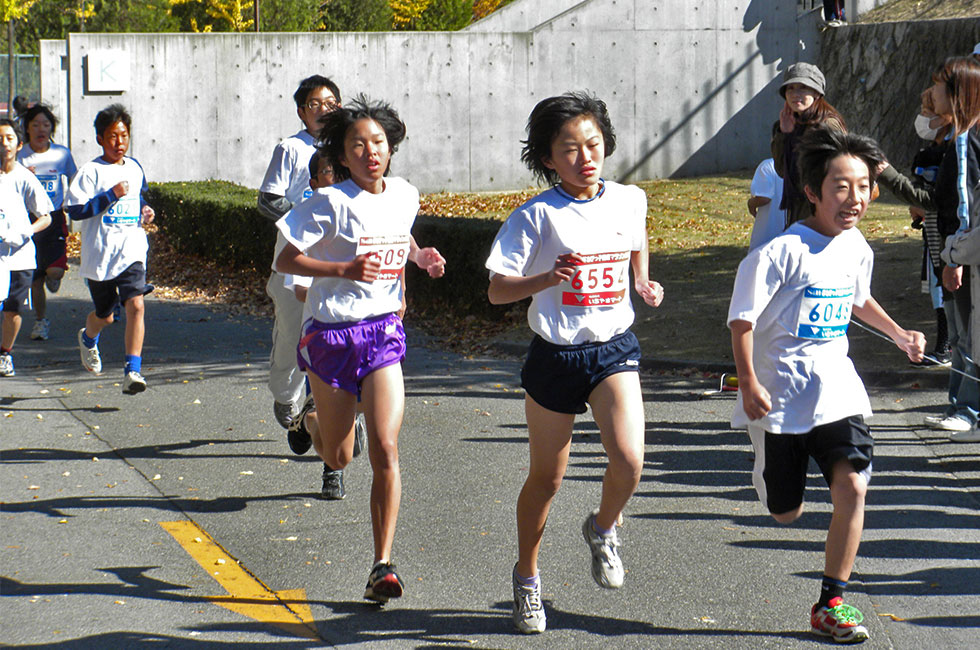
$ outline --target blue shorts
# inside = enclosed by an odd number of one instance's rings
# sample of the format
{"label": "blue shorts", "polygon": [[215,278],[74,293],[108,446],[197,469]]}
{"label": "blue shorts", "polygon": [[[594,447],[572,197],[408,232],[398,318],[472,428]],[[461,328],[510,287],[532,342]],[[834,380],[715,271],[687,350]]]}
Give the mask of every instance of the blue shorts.
{"label": "blue shorts", "polygon": [[521,385],[536,402],[549,410],[561,413],[578,414],[585,413],[588,399],[595,387],[607,377],[622,372],[638,372],[641,353],[638,341],[632,332],[628,331],[615,336],[607,342],[589,343],[567,346],[553,344],[536,335],[532,341],[521,374]]}
{"label": "blue shorts", "polygon": [[404,359],[406,351],[406,339],[401,320],[397,314],[393,313],[354,323],[325,323],[312,319],[305,322],[297,351],[297,363],[301,371],[310,371],[327,384],[351,393],[360,398],[361,386],[365,377],[377,370],[400,362]]}
{"label": "blue shorts", "polygon": [[113,313],[116,304],[120,303],[124,304],[128,299],[148,293],[143,262],[134,262],[116,277],[105,281],[100,281],[89,279],[87,283],[94,306],[96,317],[104,319]]}
{"label": "blue shorts", "polygon": [[33,270],[20,270],[16,271],[9,271],[10,279],[7,298],[2,301],[2,312],[26,312],[30,311],[32,306],[30,289],[31,289]]}

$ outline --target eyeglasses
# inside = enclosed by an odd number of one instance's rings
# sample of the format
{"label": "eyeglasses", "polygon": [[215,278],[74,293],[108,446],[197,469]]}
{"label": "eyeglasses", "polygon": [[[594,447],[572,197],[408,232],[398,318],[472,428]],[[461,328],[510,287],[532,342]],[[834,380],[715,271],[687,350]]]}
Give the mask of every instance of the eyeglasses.
{"label": "eyeglasses", "polygon": [[318,100],[309,100],[304,106],[310,110],[317,110],[322,107],[329,110],[337,106],[336,100],[332,99]]}

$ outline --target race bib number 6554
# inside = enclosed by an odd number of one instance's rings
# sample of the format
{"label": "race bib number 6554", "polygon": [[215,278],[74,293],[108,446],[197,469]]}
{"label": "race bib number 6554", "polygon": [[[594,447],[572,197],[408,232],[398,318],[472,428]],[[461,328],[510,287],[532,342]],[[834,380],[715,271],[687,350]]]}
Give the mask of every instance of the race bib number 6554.
{"label": "race bib number 6554", "polygon": [[585,260],[577,269],[575,274],[569,282],[570,290],[562,291],[562,305],[588,307],[613,305],[620,303],[625,298],[628,281],[629,252],[616,252],[585,255],[580,256]]}

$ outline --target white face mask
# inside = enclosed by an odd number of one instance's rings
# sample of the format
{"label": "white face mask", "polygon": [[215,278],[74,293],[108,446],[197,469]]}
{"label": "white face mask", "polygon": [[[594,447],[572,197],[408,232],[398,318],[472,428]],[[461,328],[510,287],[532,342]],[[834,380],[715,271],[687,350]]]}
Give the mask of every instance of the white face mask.
{"label": "white face mask", "polygon": [[933,118],[920,114],[916,116],[914,123],[915,129],[920,138],[930,141],[934,140],[940,128],[933,128],[929,126]]}

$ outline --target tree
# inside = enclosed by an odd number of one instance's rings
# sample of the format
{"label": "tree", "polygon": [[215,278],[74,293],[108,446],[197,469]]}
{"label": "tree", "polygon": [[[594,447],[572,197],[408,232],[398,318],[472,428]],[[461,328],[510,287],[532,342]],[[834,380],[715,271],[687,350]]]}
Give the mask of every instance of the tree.
{"label": "tree", "polygon": [[325,31],[389,31],[393,23],[393,11],[387,0],[321,0],[321,15],[318,29]]}
{"label": "tree", "polygon": [[474,0],[432,0],[429,5],[416,22],[416,29],[427,31],[456,31],[466,26],[472,22],[474,15]]}
{"label": "tree", "polygon": [[8,28],[7,48],[8,76],[8,117],[14,118],[13,98],[15,93],[14,80],[16,46],[15,35],[15,21],[19,20],[24,18],[36,0],[0,0],[0,17]]}
{"label": "tree", "polygon": [[206,11],[209,16],[226,21],[230,27],[231,31],[244,32],[254,25],[254,19],[244,17],[246,12],[249,16],[254,8],[253,0],[208,0]]}
{"label": "tree", "polygon": [[432,0],[388,0],[393,12],[393,26],[395,30],[412,30],[416,29],[416,23],[429,6]]}
{"label": "tree", "polygon": [[316,28],[320,18],[320,6],[323,0],[260,0],[261,9],[260,24],[261,31],[286,32],[297,32],[312,31]]}

